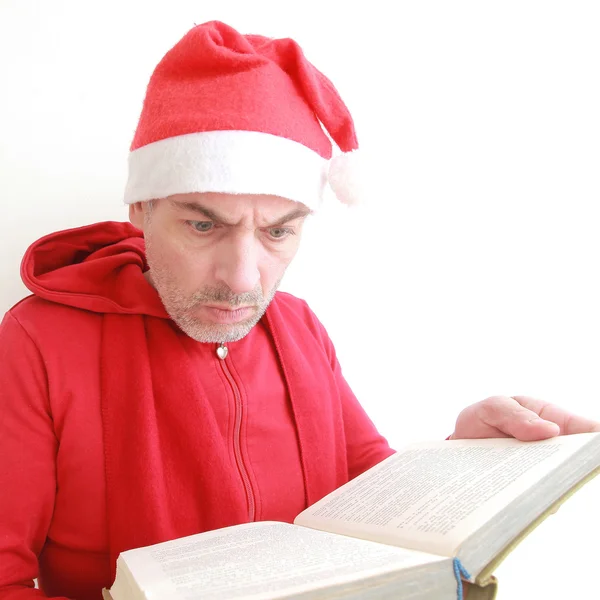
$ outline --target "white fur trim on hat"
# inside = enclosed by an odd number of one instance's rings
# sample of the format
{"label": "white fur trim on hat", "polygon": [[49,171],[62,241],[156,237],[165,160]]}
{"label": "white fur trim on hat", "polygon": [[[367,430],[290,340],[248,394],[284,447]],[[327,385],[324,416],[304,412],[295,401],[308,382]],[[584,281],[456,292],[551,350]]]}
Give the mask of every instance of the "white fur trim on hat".
{"label": "white fur trim on hat", "polygon": [[259,132],[231,130],[187,134],[158,141],[132,151],[129,156],[129,173],[124,199],[127,204],[165,197],[176,194],[196,192],[212,192],[278,195],[304,204],[313,210],[319,207],[327,179],[328,161],[306,146],[286,138]]}

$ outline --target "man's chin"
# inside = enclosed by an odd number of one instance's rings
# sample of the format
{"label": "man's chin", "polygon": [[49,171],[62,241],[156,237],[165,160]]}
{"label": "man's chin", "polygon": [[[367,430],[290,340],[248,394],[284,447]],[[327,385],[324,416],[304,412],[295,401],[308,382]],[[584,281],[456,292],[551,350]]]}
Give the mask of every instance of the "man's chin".
{"label": "man's chin", "polygon": [[202,305],[197,305],[181,312],[171,309],[165,304],[168,313],[181,330],[191,338],[202,343],[227,343],[239,341],[246,336],[264,315],[275,294],[276,287],[266,302],[257,305],[243,320],[231,322],[218,322],[223,320],[236,319],[237,315],[223,315],[221,311],[216,313]]}
{"label": "man's chin", "polygon": [[188,319],[176,321],[182,331],[195,340],[202,343],[229,343],[238,341],[244,338],[252,329],[257,323],[259,319],[254,318],[233,324],[219,324],[202,322],[197,320],[192,321]]}

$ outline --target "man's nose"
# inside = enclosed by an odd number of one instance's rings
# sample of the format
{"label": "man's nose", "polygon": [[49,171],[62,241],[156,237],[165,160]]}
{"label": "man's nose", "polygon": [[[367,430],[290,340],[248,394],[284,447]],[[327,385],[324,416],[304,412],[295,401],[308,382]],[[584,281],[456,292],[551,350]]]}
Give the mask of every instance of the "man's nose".
{"label": "man's nose", "polygon": [[254,236],[249,234],[233,236],[217,248],[217,262],[216,277],[228,287],[235,295],[254,291],[260,280],[260,275],[258,265],[258,243]]}

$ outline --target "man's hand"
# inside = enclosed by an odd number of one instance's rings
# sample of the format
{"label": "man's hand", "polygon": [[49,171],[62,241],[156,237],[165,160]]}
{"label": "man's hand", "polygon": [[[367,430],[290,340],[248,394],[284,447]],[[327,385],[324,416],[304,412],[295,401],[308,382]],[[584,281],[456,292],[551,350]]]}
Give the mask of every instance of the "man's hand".
{"label": "man's hand", "polygon": [[527,441],[546,439],[560,434],[564,435],[587,432],[600,432],[600,423],[568,412],[555,405],[531,397],[523,396],[506,397],[502,396],[494,396],[466,408],[460,413],[456,423],[455,430],[450,439],[514,437],[520,440]]}

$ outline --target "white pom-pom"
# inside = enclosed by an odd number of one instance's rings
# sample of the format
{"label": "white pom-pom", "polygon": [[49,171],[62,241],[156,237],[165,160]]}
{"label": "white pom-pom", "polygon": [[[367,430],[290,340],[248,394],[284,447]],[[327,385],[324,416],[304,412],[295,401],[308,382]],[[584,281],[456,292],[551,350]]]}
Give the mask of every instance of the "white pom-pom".
{"label": "white pom-pom", "polygon": [[330,186],[338,199],[345,204],[350,206],[359,204],[363,202],[366,196],[366,192],[361,157],[358,149],[337,156],[331,159],[328,174],[328,178]]}

